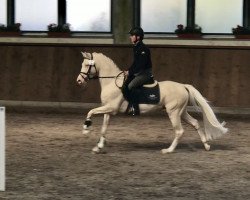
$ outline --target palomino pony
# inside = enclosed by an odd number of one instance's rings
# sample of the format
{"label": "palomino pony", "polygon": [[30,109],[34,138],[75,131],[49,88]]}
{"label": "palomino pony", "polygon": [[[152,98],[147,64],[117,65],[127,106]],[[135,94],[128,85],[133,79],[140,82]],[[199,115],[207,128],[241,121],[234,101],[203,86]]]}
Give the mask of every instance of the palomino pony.
{"label": "palomino pony", "polygon": [[[210,149],[209,141],[218,137],[224,134],[228,131],[224,126],[224,122],[220,123],[217,119],[213,111],[203,96],[193,86],[170,81],[162,81],[164,82],[159,82],[160,100],[158,105],[142,104],[139,105],[141,114],[154,110],[157,108],[164,108],[168,114],[175,133],[175,137],[169,148],[163,149],[160,151],[163,153],[170,153],[174,151],[178,143],[184,132],[181,122],[181,118],[193,126],[197,131],[206,150]],[[80,85],[84,85],[91,79],[99,79],[101,87],[101,98],[102,106],[93,109],[88,112],[83,128],[83,133],[88,133],[91,125],[91,116],[98,114],[104,114],[103,124],[101,131],[101,136],[98,143],[92,150],[95,153],[99,153],[104,148],[106,139],[105,137],[111,114],[115,115],[119,112],[125,112],[127,104],[126,100],[124,98],[120,88],[124,80],[124,74],[116,65],[112,60],[101,53],[86,53],[82,53],[84,59],[83,60],[81,71],[77,78],[77,83]],[[203,114],[204,130],[200,127],[199,122],[187,113],[187,106],[188,102],[192,103],[195,107],[200,108]]]}

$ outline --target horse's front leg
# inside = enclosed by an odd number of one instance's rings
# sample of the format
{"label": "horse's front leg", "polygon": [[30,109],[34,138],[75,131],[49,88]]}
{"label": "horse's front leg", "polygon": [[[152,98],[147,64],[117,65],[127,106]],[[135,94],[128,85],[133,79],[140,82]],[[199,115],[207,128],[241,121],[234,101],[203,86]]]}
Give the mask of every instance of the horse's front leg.
{"label": "horse's front leg", "polygon": [[103,124],[102,125],[101,132],[101,136],[97,144],[92,150],[93,153],[100,153],[104,147],[105,145],[106,139],[105,137],[108,125],[109,124],[110,114],[104,114]]}
{"label": "horse's front leg", "polygon": [[83,125],[83,134],[88,134],[90,130],[90,128],[92,124],[91,117],[96,114],[106,114],[113,113],[116,111],[110,107],[105,105],[106,106],[103,106],[96,108],[93,109],[88,112],[86,119]]}

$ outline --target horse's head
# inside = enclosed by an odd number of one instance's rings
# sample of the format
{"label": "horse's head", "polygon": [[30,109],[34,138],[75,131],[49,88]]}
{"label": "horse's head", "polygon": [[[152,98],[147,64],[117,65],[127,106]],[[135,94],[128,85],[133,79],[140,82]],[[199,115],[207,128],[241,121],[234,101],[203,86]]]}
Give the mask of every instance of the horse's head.
{"label": "horse's head", "polygon": [[94,79],[99,76],[98,75],[97,69],[95,63],[95,61],[92,54],[90,53],[82,52],[83,58],[82,67],[80,72],[76,80],[79,85],[85,85],[90,79]]}

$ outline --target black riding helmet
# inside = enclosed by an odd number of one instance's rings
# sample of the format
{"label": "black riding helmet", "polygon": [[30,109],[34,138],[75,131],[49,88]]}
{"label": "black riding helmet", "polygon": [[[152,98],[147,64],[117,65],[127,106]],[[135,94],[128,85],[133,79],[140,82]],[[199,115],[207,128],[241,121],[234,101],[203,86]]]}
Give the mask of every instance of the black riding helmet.
{"label": "black riding helmet", "polygon": [[143,40],[144,36],[144,32],[142,28],[140,27],[134,27],[136,28],[132,28],[129,32],[130,35],[133,35],[140,36],[140,39]]}

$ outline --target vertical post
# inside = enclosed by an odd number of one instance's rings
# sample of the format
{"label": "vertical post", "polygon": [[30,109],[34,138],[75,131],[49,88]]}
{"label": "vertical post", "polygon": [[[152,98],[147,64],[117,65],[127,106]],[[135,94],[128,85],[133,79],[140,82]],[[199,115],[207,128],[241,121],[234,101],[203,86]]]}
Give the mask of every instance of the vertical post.
{"label": "vertical post", "polygon": [[140,26],[140,21],[141,15],[140,11],[141,13],[141,9],[140,6],[141,8],[140,0],[134,0],[134,5],[133,9],[134,15],[133,19],[134,17],[133,23],[134,27],[136,26]]}
{"label": "vertical post", "polygon": [[187,27],[194,28],[195,26],[195,0],[188,0],[187,3]]}
{"label": "vertical post", "polygon": [[134,25],[133,21],[134,13],[133,15],[134,4],[134,0],[113,0],[111,1],[112,11],[112,30],[114,37],[114,43],[117,44],[128,44],[129,42],[128,32],[133,26]]}
{"label": "vertical post", "polygon": [[5,109],[4,107],[0,107],[0,191],[5,191]]}
{"label": "vertical post", "polygon": [[65,24],[66,22],[66,0],[58,0],[58,24],[61,25]]}
{"label": "vertical post", "polygon": [[7,0],[7,25],[13,25],[15,22],[15,14],[14,10],[15,12],[14,7],[15,9],[14,3],[15,5],[14,0]]}
{"label": "vertical post", "polygon": [[250,28],[250,0],[244,0],[243,5],[243,26],[246,28]]}

